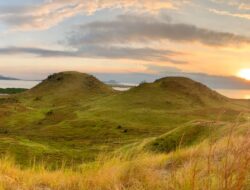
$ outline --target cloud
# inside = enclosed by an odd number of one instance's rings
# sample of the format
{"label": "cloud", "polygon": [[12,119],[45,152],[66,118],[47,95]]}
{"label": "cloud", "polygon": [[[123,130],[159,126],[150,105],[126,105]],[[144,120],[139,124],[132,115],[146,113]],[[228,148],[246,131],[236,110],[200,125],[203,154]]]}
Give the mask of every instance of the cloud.
{"label": "cloud", "polygon": [[8,47],[6,48],[0,48],[0,55],[7,55],[24,54],[30,54],[39,56],[43,57],[47,57],[68,56],[74,56],[75,52],[59,51],[55,50],[51,50],[39,48],[25,47]]}
{"label": "cloud", "polygon": [[120,8],[126,10],[130,10],[144,12],[157,12],[163,9],[174,9],[191,0],[126,0],[68,0],[47,0],[42,3],[37,5],[26,6],[10,7],[4,7],[0,8],[0,20],[16,30],[38,30],[47,29],[55,25],[68,18],[81,14],[89,15],[99,10],[109,8]]}
{"label": "cloud", "polygon": [[175,73],[179,73],[183,72],[179,69],[175,67],[166,66],[156,65],[149,64],[144,66],[146,67],[148,71],[151,71],[157,74],[161,74],[165,75],[163,74]]}
{"label": "cloud", "polygon": [[220,5],[219,8],[216,6],[213,8],[209,9],[209,11],[219,15],[234,17],[244,19],[250,20],[250,12],[249,14],[250,6],[250,1],[248,0],[211,0],[218,5]]}
{"label": "cloud", "polygon": [[116,20],[110,21],[93,22],[79,26],[78,30],[69,36],[68,41],[69,44],[75,47],[79,47],[83,45],[90,44],[100,44],[104,45],[113,44],[144,43],[151,43],[165,41],[165,40],[179,42],[184,42],[188,43],[193,42],[197,42],[209,46],[237,46],[250,43],[250,38],[243,36],[238,35],[231,33],[220,32],[194,26],[194,25],[178,23],[173,23],[162,20],[152,16],[144,16],[124,15],[120,15]]}
{"label": "cloud", "polygon": [[153,61],[168,62],[176,64],[183,64],[187,63],[185,61],[177,60],[173,57],[180,55],[182,53],[172,51],[170,50],[159,49],[145,48],[137,48],[125,47],[105,46],[107,47],[101,46],[88,46],[86,47],[82,47],[78,50],[78,54],[81,56],[95,58],[101,58],[122,59],[129,59],[145,61]]}
{"label": "cloud", "polygon": [[226,5],[236,8],[240,10],[250,10],[250,4],[249,0],[212,0],[213,2]]}
{"label": "cloud", "polygon": [[228,16],[240,18],[250,20],[250,14],[236,13],[232,13],[228,11],[223,11],[215,9],[209,9],[209,11],[219,15]]}
{"label": "cloud", "polygon": [[72,57],[93,58],[116,59],[128,59],[132,60],[151,61],[167,62],[175,64],[184,64],[188,62],[180,60],[175,59],[174,57],[182,53],[169,50],[161,50],[149,48],[141,48],[119,47],[112,47],[92,46],[88,46],[82,48],[75,51],[65,51],[45,49],[40,48],[24,47],[14,47],[0,48],[0,55],[6,55],[25,54],[29,54],[42,57]]}

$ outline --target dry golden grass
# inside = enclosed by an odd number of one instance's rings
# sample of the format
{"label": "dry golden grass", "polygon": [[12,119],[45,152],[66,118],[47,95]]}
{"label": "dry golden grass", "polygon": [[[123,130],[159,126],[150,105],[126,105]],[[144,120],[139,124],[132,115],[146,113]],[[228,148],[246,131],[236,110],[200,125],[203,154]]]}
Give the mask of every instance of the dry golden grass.
{"label": "dry golden grass", "polygon": [[168,154],[159,154],[141,153],[137,156],[126,156],[122,155],[111,158],[103,157],[94,163],[84,164],[76,171],[62,167],[62,168],[55,171],[46,170],[44,166],[36,166],[26,169],[22,169],[16,165],[9,157],[5,157],[0,160],[0,190],[250,190],[250,134],[235,135],[231,131],[229,135],[216,142],[208,141],[204,142],[199,145],[184,149],[180,149]]}

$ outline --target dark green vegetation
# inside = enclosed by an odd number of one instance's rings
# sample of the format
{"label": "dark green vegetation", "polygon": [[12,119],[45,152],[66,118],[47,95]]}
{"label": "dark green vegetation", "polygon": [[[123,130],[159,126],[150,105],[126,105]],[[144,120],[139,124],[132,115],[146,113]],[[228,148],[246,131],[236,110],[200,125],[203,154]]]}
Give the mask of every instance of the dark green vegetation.
{"label": "dark green vegetation", "polygon": [[138,144],[146,139],[150,142],[144,148],[156,151],[170,151],[180,146],[192,145],[204,139],[213,131],[218,129],[209,127],[209,122],[220,129],[239,118],[239,122],[244,122],[249,119],[250,102],[242,100],[233,100],[223,96],[201,84],[186,78],[178,77],[163,78],[152,83],[144,83],[125,92],[115,91],[92,76],[75,72],[63,72],[51,76],[36,87],[21,94],[0,98],[0,153],[8,152],[15,155],[18,161],[23,164],[27,164],[34,158],[54,163],[66,160],[74,162],[89,161],[94,159],[98,154],[115,150],[131,144]]}
{"label": "dark green vegetation", "polygon": [[5,89],[1,88],[0,89],[0,94],[15,94],[23,92],[24,92],[28,89],[20,88],[3,88]]}

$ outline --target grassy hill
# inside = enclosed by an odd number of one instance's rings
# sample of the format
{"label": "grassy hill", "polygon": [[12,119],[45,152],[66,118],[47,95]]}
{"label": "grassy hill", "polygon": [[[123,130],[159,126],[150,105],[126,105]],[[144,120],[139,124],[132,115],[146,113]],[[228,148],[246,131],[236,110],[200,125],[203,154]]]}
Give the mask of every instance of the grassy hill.
{"label": "grassy hill", "polygon": [[51,106],[60,104],[63,105],[95,98],[97,96],[111,95],[113,92],[112,88],[106,85],[94,77],[90,75],[85,74],[71,71],[72,72],[64,72],[51,75],[45,80],[38,85],[27,92],[23,96],[26,100],[41,101],[41,104],[48,103],[53,104],[49,106]]}
{"label": "grassy hill", "polygon": [[77,168],[69,168],[62,164],[60,168],[56,170],[52,170],[43,164],[35,164],[28,168],[20,168],[20,166],[14,163],[11,157],[4,157],[0,159],[0,187],[5,190],[10,189],[21,189],[28,190],[32,189],[73,190],[108,190],[112,189],[123,190],[136,190],[140,189],[145,190],[150,190],[154,189],[161,190],[189,190],[202,189],[219,190],[223,189],[230,190],[248,190],[250,186],[249,182],[250,176],[250,159],[249,150],[250,146],[249,135],[249,123],[245,123],[244,125],[240,124],[228,126],[228,132],[224,133],[224,137],[213,141],[212,135],[208,140],[196,145],[190,146],[186,148],[180,148],[170,153],[163,153],[159,154],[146,152],[137,152],[131,153],[127,151],[114,156],[106,155],[101,156],[94,162],[88,163],[84,163]]}
{"label": "grassy hill", "polygon": [[229,103],[229,99],[223,96],[201,84],[190,79],[181,77],[168,77],[166,78],[160,79],[152,83],[144,83],[128,91],[127,91],[116,97],[112,101],[110,101],[118,106],[126,106],[133,109],[136,108],[146,108],[160,110],[187,110],[204,107],[216,107],[216,105],[221,105]]}
{"label": "grassy hill", "polygon": [[186,146],[197,144],[209,136],[209,131],[206,123],[218,123],[217,127],[223,129],[238,118],[241,123],[247,122],[249,115],[250,101],[233,100],[223,96],[201,84],[186,78],[178,77],[169,77],[158,80],[152,83],[144,83],[125,92],[115,91],[111,88],[90,75],[74,72],[62,72],[50,76],[36,87],[21,94],[11,96],[0,99],[0,153],[4,154],[9,153],[15,156],[18,162],[27,166],[33,158],[57,165],[64,160],[72,161],[78,163],[95,160],[99,154],[105,152],[109,153],[130,146],[136,146],[147,140],[149,144],[145,146],[147,150],[168,152],[176,149],[180,140]]}
{"label": "grassy hill", "polygon": [[64,72],[50,76],[40,84],[32,89],[19,94],[0,97],[0,189],[5,190],[9,189],[74,190],[108,190],[112,189],[123,190],[144,190],[159,189],[186,190],[203,189],[218,190],[222,189],[233,190],[240,189],[245,190],[249,189],[250,169],[249,144],[249,135],[250,101],[244,100],[234,100],[223,96],[201,84],[189,79],[181,77],[167,77],[151,83],[144,83],[125,92],[115,91],[92,76],[75,72]]}

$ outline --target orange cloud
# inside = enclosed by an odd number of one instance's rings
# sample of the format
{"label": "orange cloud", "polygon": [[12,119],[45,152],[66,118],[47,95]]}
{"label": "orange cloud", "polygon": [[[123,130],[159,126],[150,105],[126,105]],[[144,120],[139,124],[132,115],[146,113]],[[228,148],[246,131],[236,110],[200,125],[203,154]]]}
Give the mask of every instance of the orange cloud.
{"label": "orange cloud", "polygon": [[155,1],[149,0],[99,0],[95,1],[87,0],[47,0],[42,4],[38,6],[24,7],[20,8],[18,11],[14,10],[5,11],[5,13],[0,13],[0,18],[2,22],[4,22],[16,30],[38,30],[47,29],[55,25],[68,18],[75,16],[79,14],[91,14],[99,10],[107,8],[121,8],[125,10],[128,10],[144,12],[157,12],[163,9],[175,9],[190,0],[153,0]]}
{"label": "orange cloud", "polygon": [[240,18],[244,19],[248,19],[249,21],[250,17],[250,14],[236,13],[232,13],[227,11],[223,11],[214,9],[209,9],[209,11],[219,15],[228,16]]}
{"label": "orange cloud", "polygon": [[213,8],[214,9],[209,9],[209,11],[219,15],[228,16],[244,19],[250,19],[250,15],[248,11],[250,10],[250,1],[248,0],[211,0],[216,3],[221,4],[227,8],[227,6],[230,6],[230,9],[222,10],[220,8],[220,10]]}

